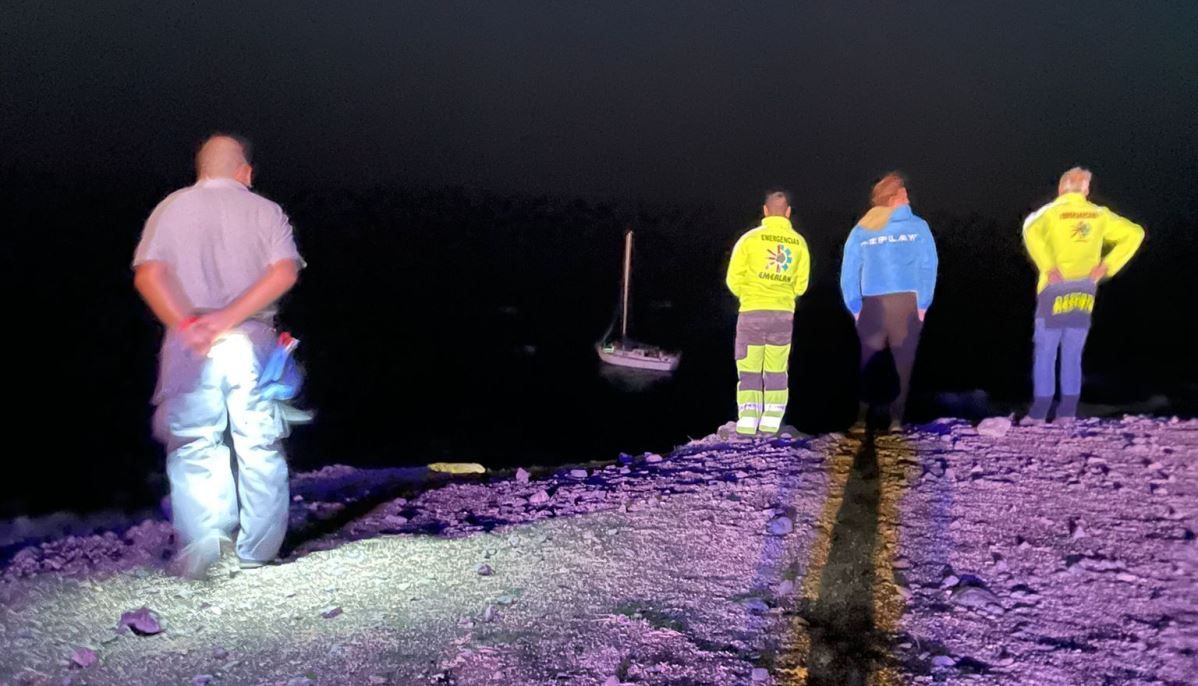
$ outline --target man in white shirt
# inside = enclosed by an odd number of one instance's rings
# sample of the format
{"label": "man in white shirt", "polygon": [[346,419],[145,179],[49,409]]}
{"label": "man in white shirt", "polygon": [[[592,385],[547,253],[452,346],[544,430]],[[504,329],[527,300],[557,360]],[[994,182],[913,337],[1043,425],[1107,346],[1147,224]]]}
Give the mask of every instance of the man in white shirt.
{"label": "man in white shirt", "polygon": [[[167,329],[162,346],[154,423],[155,435],[166,444],[173,522],[181,548],[177,561],[181,574],[202,578],[237,528],[236,551],[244,568],[260,566],[275,559],[287,528],[289,495],[287,466],[281,443],[285,430],[274,403],[258,393],[258,376],[274,344],[275,302],[295,284],[303,262],[295,245],[289,220],[278,205],[249,191],[253,174],[246,142],[230,135],[213,135],[202,145],[197,156],[197,184],[177,191],[161,202],[148,219],[133,260],[136,290]],[[238,462],[236,485],[223,433],[229,428]]]}

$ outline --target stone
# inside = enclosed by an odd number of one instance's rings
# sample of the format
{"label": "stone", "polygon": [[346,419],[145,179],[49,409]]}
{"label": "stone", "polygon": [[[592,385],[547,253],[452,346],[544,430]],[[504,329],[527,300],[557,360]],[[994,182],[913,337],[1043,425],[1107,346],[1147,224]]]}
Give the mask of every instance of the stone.
{"label": "stone", "polygon": [[147,607],[143,607],[136,610],[122,613],[118,627],[127,627],[136,634],[142,636],[154,635],[162,632],[161,625],[155,613]]}
{"label": "stone", "polygon": [[979,435],[996,438],[1000,438],[1006,435],[1010,431],[1012,424],[1011,419],[1007,417],[991,417],[981,421],[976,429]]}
{"label": "stone", "polygon": [[767,527],[770,534],[779,536],[789,534],[793,529],[793,523],[789,517],[778,517],[770,521]]}
{"label": "stone", "polygon": [[98,661],[98,657],[95,651],[85,647],[75,647],[72,651],[70,660],[73,666],[83,669],[85,669],[93,665]]}

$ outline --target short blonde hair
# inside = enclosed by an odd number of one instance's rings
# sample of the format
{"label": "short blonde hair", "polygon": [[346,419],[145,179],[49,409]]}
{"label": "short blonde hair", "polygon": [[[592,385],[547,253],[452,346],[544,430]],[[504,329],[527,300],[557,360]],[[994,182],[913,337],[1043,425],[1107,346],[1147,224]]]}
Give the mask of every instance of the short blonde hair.
{"label": "short blonde hair", "polygon": [[1063,173],[1060,179],[1058,189],[1058,194],[1071,193],[1069,192],[1088,194],[1092,175],[1090,171],[1081,167],[1074,167]]}
{"label": "short blonde hair", "polygon": [[882,177],[872,188],[870,200],[872,207],[887,206],[898,193],[906,188],[906,180],[899,172],[891,172]]}

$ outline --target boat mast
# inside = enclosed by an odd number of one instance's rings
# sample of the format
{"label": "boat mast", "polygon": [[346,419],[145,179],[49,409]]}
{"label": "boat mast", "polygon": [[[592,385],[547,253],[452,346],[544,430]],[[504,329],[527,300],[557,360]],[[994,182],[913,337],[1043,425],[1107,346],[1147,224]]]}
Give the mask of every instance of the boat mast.
{"label": "boat mast", "polygon": [[626,340],[628,335],[629,301],[630,295],[631,264],[633,233],[630,229],[625,236],[625,243],[623,273],[622,303],[621,312],[621,340]]}

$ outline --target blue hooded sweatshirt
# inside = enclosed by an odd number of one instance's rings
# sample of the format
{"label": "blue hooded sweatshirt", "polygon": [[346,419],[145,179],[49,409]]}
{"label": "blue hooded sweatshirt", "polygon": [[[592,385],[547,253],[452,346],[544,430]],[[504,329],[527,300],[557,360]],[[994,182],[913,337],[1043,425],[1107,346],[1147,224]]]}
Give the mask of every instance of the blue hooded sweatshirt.
{"label": "blue hooded sweatshirt", "polygon": [[919,310],[927,310],[932,303],[937,274],[938,259],[933,237],[926,222],[912,213],[909,205],[901,205],[894,208],[874,208],[862,218],[850,233],[844,249],[841,276],[841,290],[846,307],[856,316],[861,310],[863,297],[906,292],[915,293]]}

